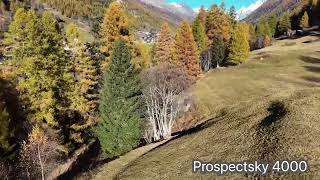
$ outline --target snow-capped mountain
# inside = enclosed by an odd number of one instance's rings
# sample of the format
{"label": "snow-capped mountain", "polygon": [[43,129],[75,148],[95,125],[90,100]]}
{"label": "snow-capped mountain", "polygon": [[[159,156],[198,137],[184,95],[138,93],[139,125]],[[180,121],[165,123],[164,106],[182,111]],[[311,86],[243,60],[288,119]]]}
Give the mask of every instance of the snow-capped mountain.
{"label": "snow-capped mountain", "polygon": [[196,14],[196,13],[192,8],[187,5],[183,3],[166,3],[165,1],[161,0],[139,0],[142,2],[146,4],[151,5],[155,7],[157,7],[165,11],[170,11],[168,12],[173,13],[178,16],[182,19],[192,20],[195,18]]}
{"label": "snow-capped mountain", "polygon": [[265,2],[268,0],[257,0],[257,1],[253,3],[246,7],[241,7],[237,12],[237,19],[240,20],[241,20],[247,17],[248,16],[257,9]]}

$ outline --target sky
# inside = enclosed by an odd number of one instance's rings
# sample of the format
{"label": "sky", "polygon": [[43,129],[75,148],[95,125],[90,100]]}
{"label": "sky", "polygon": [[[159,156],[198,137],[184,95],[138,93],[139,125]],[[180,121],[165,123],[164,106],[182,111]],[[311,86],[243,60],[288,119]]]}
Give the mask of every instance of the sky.
{"label": "sky", "polygon": [[234,5],[237,11],[237,19],[242,19],[244,18],[252,12],[263,4],[266,0],[165,0],[166,2],[171,3],[184,3],[190,6],[194,9],[195,12],[198,12],[200,6],[201,8],[202,4],[204,6],[207,8],[211,6],[213,4],[215,4],[220,5],[222,1],[223,2],[225,3],[227,9],[228,9],[233,5]]}
{"label": "sky", "polygon": [[173,2],[182,2],[194,8],[197,8],[201,6],[202,5],[206,6],[204,7],[209,7],[214,3],[220,5],[222,1],[223,2],[225,3],[227,8],[229,8],[233,5],[235,6],[237,10],[241,9],[243,7],[247,7],[256,2],[256,0],[164,0],[170,3]]}

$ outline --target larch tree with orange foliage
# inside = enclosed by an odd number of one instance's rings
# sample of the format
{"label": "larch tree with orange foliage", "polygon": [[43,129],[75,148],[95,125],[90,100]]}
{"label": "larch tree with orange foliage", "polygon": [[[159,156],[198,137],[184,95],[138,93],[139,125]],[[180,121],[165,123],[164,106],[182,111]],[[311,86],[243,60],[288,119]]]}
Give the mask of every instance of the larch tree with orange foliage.
{"label": "larch tree with orange foliage", "polygon": [[101,51],[105,54],[106,58],[105,61],[103,61],[101,65],[103,69],[108,65],[111,59],[113,46],[115,41],[121,40],[127,42],[127,44],[131,47],[133,47],[133,41],[129,31],[129,25],[128,18],[120,3],[114,2],[110,4],[110,5],[106,12],[103,22],[101,25],[102,46]]}
{"label": "larch tree with orange foliage", "polygon": [[167,62],[167,63],[171,62],[171,58],[172,46],[173,41],[172,36],[171,36],[169,27],[167,23],[164,23],[161,28],[160,35],[158,41],[156,45],[155,50],[154,60],[155,64],[163,63]]}
{"label": "larch tree with orange foliage", "polygon": [[213,40],[218,37],[222,36],[224,43],[227,44],[229,43],[231,35],[231,24],[230,19],[220,8],[215,5],[212,5],[208,12],[208,14],[206,20],[206,33],[208,37],[210,45],[211,43],[212,45]]}
{"label": "larch tree with orange foliage", "polygon": [[199,13],[197,17],[200,21],[203,26],[205,27],[206,23],[207,12],[206,11],[204,7],[205,6],[201,6],[199,10]]}
{"label": "larch tree with orange foliage", "polygon": [[180,25],[177,31],[174,48],[174,61],[179,65],[186,70],[189,76],[196,79],[200,74],[201,73],[199,61],[199,55],[196,42],[194,40],[193,33],[192,35],[192,30],[188,22],[184,21],[180,24]]}

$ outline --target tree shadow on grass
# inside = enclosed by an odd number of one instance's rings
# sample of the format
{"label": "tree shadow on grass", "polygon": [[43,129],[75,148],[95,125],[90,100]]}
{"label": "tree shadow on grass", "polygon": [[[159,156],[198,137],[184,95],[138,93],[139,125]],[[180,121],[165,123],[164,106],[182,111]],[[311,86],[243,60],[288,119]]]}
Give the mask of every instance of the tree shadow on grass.
{"label": "tree shadow on grass", "polygon": [[310,76],[305,76],[301,78],[307,81],[316,83],[320,83],[320,77]]}
{"label": "tree shadow on grass", "polygon": [[101,158],[102,153],[100,149],[100,145],[98,140],[96,140],[92,145],[87,153],[85,153],[79,156],[76,163],[66,172],[62,174],[57,178],[58,180],[71,179],[75,179],[75,177],[81,176],[86,178],[84,179],[88,179],[92,176],[89,172],[98,170],[101,166],[114,160],[118,158],[119,157],[109,158]]}
{"label": "tree shadow on grass", "polygon": [[285,104],[279,101],[276,101],[271,103],[268,109],[269,115],[262,120],[258,126],[257,130],[258,140],[257,144],[260,145],[257,152],[259,153],[261,159],[264,160],[269,160],[270,156],[273,156],[278,146],[278,142],[280,137],[277,134],[277,129],[279,128],[281,120],[284,118],[287,113],[287,108],[286,110]]}
{"label": "tree shadow on grass", "polygon": [[320,58],[318,58],[307,56],[300,56],[300,58],[303,62],[313,64],[320,64]]}
{"label": "tree shadow on grass", "polygon": [[[300,56],[300,60],[304,62],[310,64],[306,66],[303,67],[308,71],[314,73],[319,73],[320,76],[320,66],[317,65],[320,65],[320,58],[313,57],[307,56],[302,56],[304,55]],[[314,76],[303,76],[302,79],[309,82],[316,83],[320,83],[320,77]],[[320,51],[316,51],[319,52],[320,52]]]}
{"label": "tree shadow on grass", "polygon": [[305,69],[310,72],[316,73],[320,73],[320,67],[314,66],[304,66]]}

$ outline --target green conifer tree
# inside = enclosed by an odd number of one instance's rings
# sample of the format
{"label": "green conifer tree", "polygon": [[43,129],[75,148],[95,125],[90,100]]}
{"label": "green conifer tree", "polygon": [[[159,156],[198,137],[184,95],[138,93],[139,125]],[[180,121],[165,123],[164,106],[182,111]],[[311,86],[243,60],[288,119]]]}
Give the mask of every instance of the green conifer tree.
{"label": "green conifer tree", "polygon": [[141,90],[140,81],[138,77],[138,73],[130,62],[131,58],[130,51],[127,45],[122,41],[117,41],[113,51],[110,65],[105,74],[102,90],[100,96],[99,116],[100,116],[96,130],[96,133],[99,139],[103,151],[107,157],[115,157],[129,151],[138,145],[139,140],[141,133],[141,116],[140,112],[141,104],[140,100]]}
{"label": "green conifer tree", "polygon": [[278,26],[278,30],[281,34],[282,33],[286,32],[291,29],[291,23],[290,16],[288,12],[286,12],[280,19]]}
{"label": "green conifer tree", "polygon": [[257,25],[257,30],[256,35],[261,36],[267,36],[271,37],[272,34],[271,29],[268,22],[266,18],[262,18]]}
{"label": "green conifer tree", "polygon": [[207,42],[205,30],[204,26],[202,25],[200,20],[199,18],[195,18],[197,19],[193,22],[192,27],[193,34],[195,41],[197,44],[199,52],[201,52],[207,48]]}
{"label": "green conifer tree", "polygon": [[212,53],[214,57],[215,58],[213,58],[216,63],[217,63],[217,67],[221,67],[219,66],[224,62],[226,50],[226,48],[223,40],[222,37],[218,37],[214,39],[212,46]]}
{"label": "green conifer tree", "polygon": [[274,37],[275,35],[278,21],[276,16],[275,15],[271,15],[273,16],[269,17],[268,22],[270,29],[271,33],[271,37]]}
{"label": "green conifer tree", "polygon": [[237,14],[235,6],[232,5],[230,8],[229,12],[228,13],[230,17],[230,20],[233,27],[234,27],[237,21],[236,20],[236,16]]}

